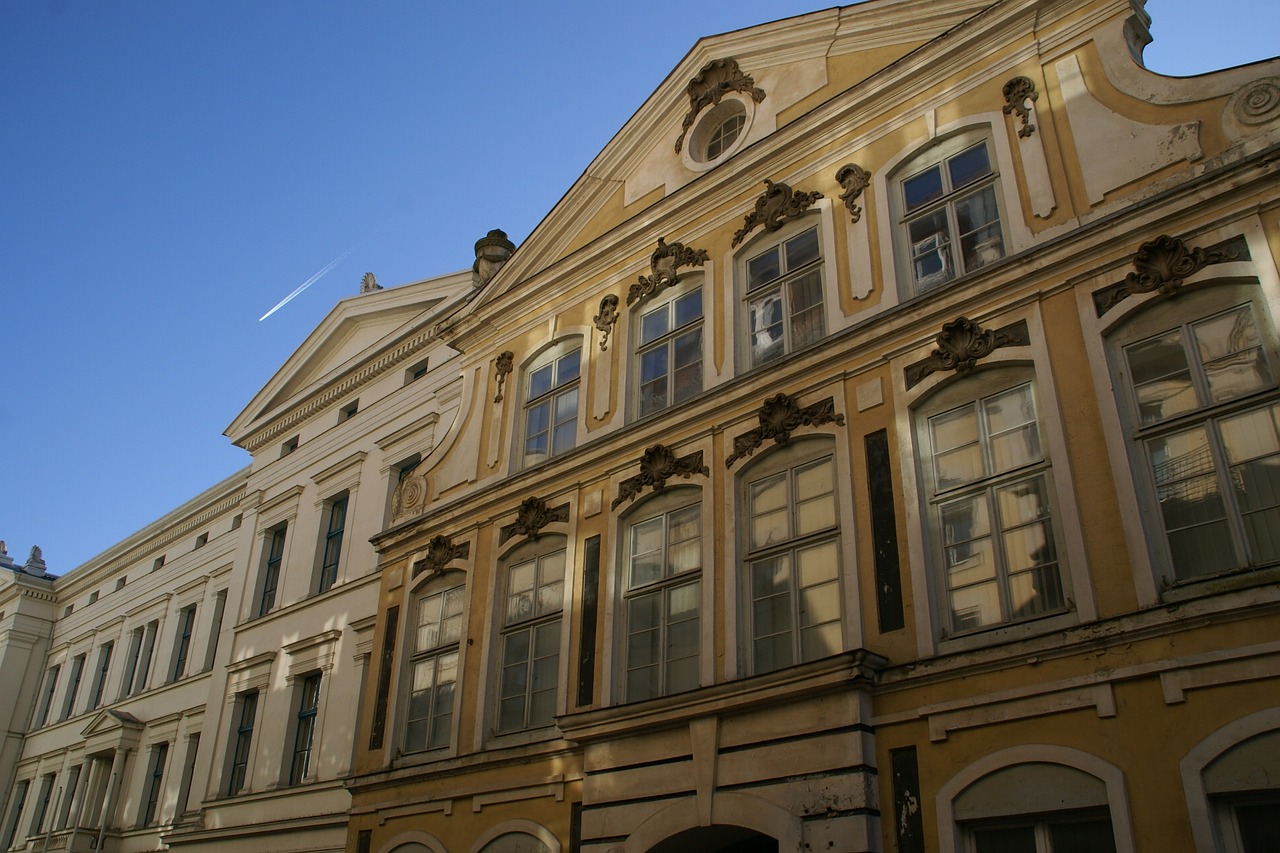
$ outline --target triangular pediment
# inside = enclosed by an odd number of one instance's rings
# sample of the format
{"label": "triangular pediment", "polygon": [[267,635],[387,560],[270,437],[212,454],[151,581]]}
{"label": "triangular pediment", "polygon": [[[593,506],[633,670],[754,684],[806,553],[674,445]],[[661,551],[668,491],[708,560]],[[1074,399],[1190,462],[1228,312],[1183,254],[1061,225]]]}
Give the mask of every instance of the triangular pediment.
{"label": "triangular pediment", "polygon": [[82,730],[82,736],[87,739],[95,736],[108,735],[125,730],[133,732],[140,732],[144,727],[144,722],[137,717],[127,712],[109,709],[98,712]]}
{"label": "triangular pediment", "polygon": [[285,416],[302,405],[340,387],[343,393],[354,393],[360,381],[369,381],[378,375],[369,365],[378,364],[383,369],[392,369],[395,359],[386,355],[398,349],[409,356],[404,343],[428,330],[437,319],[471,289],[470,271],[358,295],[338,303],[224,432],[236,443],[244,447],[246,438],[270,422]]}
{"label": "triangular pediment", "polygon": [[[993,4],[988,0],[937,3],[933,0],[870,0],[859,4],[829,9],[700,39],[585,170],[480,295],[478,306],[530,282],[609,233],[636,235],[638,221],[664,221],[664,206],[680,205],[684,188],[696,183],[705,190],[722,185],[740,188],[742,171],[761,168],[760,180],[771,176],[764,164],[778,131],[856,87],[874,85],[875,75]],[[699,85],[704,94],[718,89],[738,99],[749,113],[739,139],[722,159],[708,160],[700,148],[720,102],[714,94],[698,100]],[[652,239],[682,240],[688,235],[653,233]]]}

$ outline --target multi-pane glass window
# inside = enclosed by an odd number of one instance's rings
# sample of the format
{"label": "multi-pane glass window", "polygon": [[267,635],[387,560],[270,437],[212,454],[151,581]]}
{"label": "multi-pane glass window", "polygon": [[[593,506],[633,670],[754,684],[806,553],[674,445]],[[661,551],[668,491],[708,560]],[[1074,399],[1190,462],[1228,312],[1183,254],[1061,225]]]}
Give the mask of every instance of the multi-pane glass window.
{"label": "multi-pane glass window", "polygon": [[405,752],[447,747],[450,739],[459,659],[459,643],[462,630],[465,586],[457,577],[437,580],[418,600],[411,662],[410,690],[404,742]]}
{"label": "multi-pane glass window", "polygon": [[818,228],[814,226],[770,248],[746,261],[746,309],[750,366],[754,367],[820,340],[825,336],[821,248]]}
{"label": "multi-pane glass window", "polygon": [[701,546],[700,504],[696,503],[633,523],[628,530],[625,590],[626,635],[625,658],[625,701],[637,701],[693,689],[699,686]]}
{"label": "multi-pane glass window", "polygon": [[44,727],[48,722],[60,672],[60,665],[56,665],[47,669],[45,678],[44,689],[40,709],[36,718],[35,728]]}
{"label": "multi-pane glass window", "polygon": [[750,481],[746,486],[748,554],[746,562],[753,672],[762,673],[835,654],[842,649],[838,525],[833,457],[827,456]]}
{"label": "multi-pane glass window", "polygon": [[942,582],[950,631],[958,634],[1000,624],[1031,619],[1065,609],[1066,601],[1053,529],[1048,460],[1043,452],[1033,385],[1027,381],[927,418],[931,477],[930,502],[940,547]]}
{"label": "multi-pane glass window", "polygon": [[262,585],[257,616],[266,615],[274,606],[278,587],[287,529],[287,524],[282,523],[271,530],[269,543],[266,554]]}
{"label": "multi-pane glass window", "polygon": [[68,685],[59,719],[64,720],[70,717],[74,711],[82,678],[87,655],[82,654],[75,657],[72,662],[72,667]]}
{"label": "multi-pane glass window", "polygon": [[503,622],[501,672],[499,686],[497,731],[504,732],[549,725],[553,720],[555,712],[566,553],[563,549],[510,565],[507,572],[507,584]]}
{"label": "multi-pane glass window", "polygon": [[144,827],[153,825],[156,821],[159,803],[163,788],[163,779],[168,752],[168,743],[164,742],[152,747],[148,776],[147,795],[140,817],[139,825]]}
{"label": "multi-pane glass window", "polygon": [[702,359],[703,315],[702,292],[700,287],[650,306],[640,316],[638,414],[644,416],[695,396],[702,391]]}
{"label": "multi-pane glass window", "polygon": [[228,776],[227,795],[232,796],[239,793],[245,786],[247,770],[256,718],[256,709],[258,701],[258,690],[242,693],[238,699],[239,712],[237,726],[233,743],[230,771]]}
{"label": "multi-pane glass window", "polygon": [[574,447],[576,439],[581,351],[576,348],[561,355],[539,359],[526,374],[525,390],[523,459],[525,465],[535,464]]}
{"label": "multi-pane glass window", "polygon": [[186,674],[196,611],[196,605],[193,604],[182,609],[179,614],[179,622],[172,668],[170,675],[170,681],[175,681],[181,678]]}
{"label": "multi-pane glass window", "polygon": [[1043,451],[1033,384],[1028,382],[958,406],[928,419],[932,510],[941,548],[942,587],[946,595],[946,612],[952,633],[962,633],[1008,622],[1023,621],[1063,610],[1067,605],[1053,530],[1048,461]]}
{"label": "multi-pane glass window", "polygon": [[323,554],[319,573],[318,592],[323,593],[329,589],[336,583],[342,546],[348,502],[348,498],[345,494],[329,500]]}
{"label": "multi-pane glass window", "polygon": [[1280,561],[1280,402],[1276,401],[1277,371],[1265,348],[1252,302],[1169,328],[1123,347],[1123,359],[1138,423],[1134,431],[1154,492],[1175,578],[1184,579]]}
{"label": "multi-pane glass window", "polygon": [[712,130],[705,147],[704,160],[709,162],[719,157],[733,146],[745,125],[746,117],[745,112],[736,112],[721,122]]}
{"label": "multi-pane glass window", "polygon": [[1060,815],[1030,816],[1013,821],[1003,821],[974,825],[969,832],[974,853],[1082,853],[1115,853],[1116,848],[1110,818],[1107,814],[1077,813],[1064,813]]}
{"label": "multi-pane glass window", "polygon": [[295,785],[304,781],[309,773],[318,707],[322,673],[316,672],[305,677],[299,689],[292,760],[290,767],[289,784]]}
{"label": "multi-pane glass window", "polygon": [[900,180],[902,212],[914,288],[917,292],[940,284],[1002,258],[1006,252],[997,202],[996,178],[987,141],[983,140],[955,152],[955,143],[946,144],[926,155],[933,162]]}
{"label": "multi-pane glass window", "polygon": [[99,648],[98,663],[91,698],[87,710],[95,710],[101,705],[105,689],[114,647],[114,641],[107,641]]}

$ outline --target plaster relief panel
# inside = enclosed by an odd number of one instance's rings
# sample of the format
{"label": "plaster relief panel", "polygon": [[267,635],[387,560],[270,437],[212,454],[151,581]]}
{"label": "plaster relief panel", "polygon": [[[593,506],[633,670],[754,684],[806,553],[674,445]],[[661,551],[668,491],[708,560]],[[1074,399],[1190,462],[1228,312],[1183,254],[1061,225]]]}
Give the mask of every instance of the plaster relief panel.
{"label": "plaster relief panel", "polygon": [[1199,124],[1195,122],[1171,125],[1143,124],[1116,113],[1095,99],[1088,89],[1077,58],[1073,55],[1063,58],[1055,64],[1082,171],[1089,202],[1095,205],[1102,202],[1106,193],[1132,181],[1183,160],[1197,160],[1203,155],[1199,140]]}

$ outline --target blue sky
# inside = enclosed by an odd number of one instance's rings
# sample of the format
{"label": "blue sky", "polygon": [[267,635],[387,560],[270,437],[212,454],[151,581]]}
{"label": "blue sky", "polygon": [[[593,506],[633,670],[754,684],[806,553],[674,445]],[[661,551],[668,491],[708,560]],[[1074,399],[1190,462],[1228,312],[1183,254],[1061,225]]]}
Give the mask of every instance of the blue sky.
{"label": "blue sky", "polygon": [[[53,572],[65,573],[249,462],[221,432],[337,301],[354,293],[365,270],[389,286],[470,267],[473,241],[498,226],[519,243],[699,37],[826,7],[815,0],[651,0],[645,3],[447,3],[442,0],[270,0],[0,0],[0,532],[19,563],[39,543]],[[1258,0],[1149,0],[1155,38],[1146,65],[1165,74],[1188,75],[1279,54],[1273,7]],[[348,249],[334,269],[266,321],[260,316]]]}

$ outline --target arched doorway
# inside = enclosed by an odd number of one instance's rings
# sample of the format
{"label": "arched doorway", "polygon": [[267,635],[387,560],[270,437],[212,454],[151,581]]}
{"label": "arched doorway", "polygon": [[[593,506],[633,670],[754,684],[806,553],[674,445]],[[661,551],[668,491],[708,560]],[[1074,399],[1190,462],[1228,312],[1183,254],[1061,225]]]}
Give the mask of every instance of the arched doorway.
{"label": "arched doorway", "polygon": [[714,825],[707,827],[699,827],[686,830],[664,840],[651,848],[649,853],[778,853],[779,847],[776,839],[752,830],[735,826]]}

